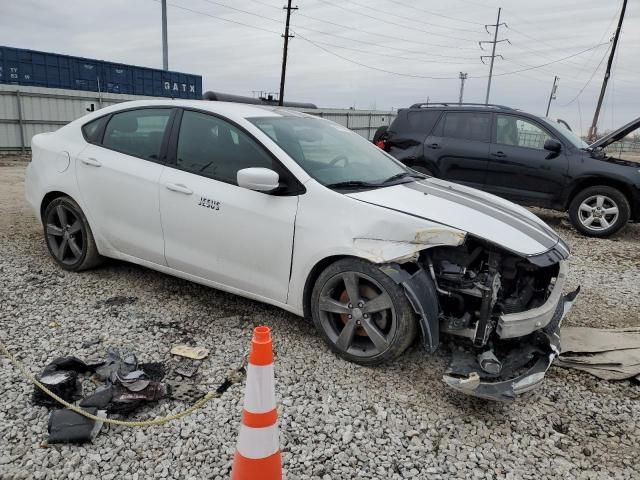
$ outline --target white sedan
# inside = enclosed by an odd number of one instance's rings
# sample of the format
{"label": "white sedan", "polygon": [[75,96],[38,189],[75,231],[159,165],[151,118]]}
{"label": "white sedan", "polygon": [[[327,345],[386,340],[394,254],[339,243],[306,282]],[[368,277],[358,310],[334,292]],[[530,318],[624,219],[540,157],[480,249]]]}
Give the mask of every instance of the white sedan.
{"label": "white sedan", "polygon": [[442,181],[412,171],[358,135],[337,124],[297,112],[276,108],[206,101],[152,100],[125,103],[96,111],[52,133],[36,135],[32,141],[32,159],[26,174],[26,197],[42,223],[49,253],[62,269],[77,271],[96,266],[106,257],[120,259],[277,306],[301,316],[310,316],[330,348],[347,360],[371,366],[395,358],[411,344],[419,331],[425,350],[434,352],[444,334],[460,340],[461,346],[444,378],[451,386],[471,395],[506,400],[537,385],[559,349],[557,331],[575,293],[563,295],[569,249],[545,223],[523,208],[483,192]]}

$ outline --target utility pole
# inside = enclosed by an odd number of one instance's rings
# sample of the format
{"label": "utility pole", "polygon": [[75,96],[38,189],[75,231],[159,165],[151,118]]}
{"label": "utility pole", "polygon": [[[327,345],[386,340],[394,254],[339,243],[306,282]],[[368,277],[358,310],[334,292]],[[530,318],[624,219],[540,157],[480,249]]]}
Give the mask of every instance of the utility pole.
{"label": "utility pole", "polygon": [[588,137],[589,144],[594,141],[597,134],[597,123],[609,78],[610,76],[612,64],[615,54],[627,5],[627,0],[623,0],[623,3],[617,27],[615,33],[613,43],[601,89],[597,105],[591,127],[589,128]]}
{"label": "utility pole", "polygon": [[550,108],[550,106],[552,99],[556,99],[557,86],[557,82],[560,78],[558,76],[554,76],[553,86],[552,87],[547,107],[545,117],[548,117]]}
{"label": "utility pole", "polygon": [[282,106],[284,101],[284,89],[285,85],[286,69],[288,48],[288,44],[289,38],[293,38],[293,35],[289,34],[290,21],[291,11],[299,8],[291,6],[292,0],[288,0],[286,7],[282,7],[287,11],[286,17],[285,32],[283,36],[284,38],[284,45],[282,65],[280,87],[278,103],[279,106]]}
{"label": "utility pole", "polygon": [[459,104],[462,104],[463,100],[464,85],[466,78],[467,80],[468,75],[467,73],[459,72],[459,77],[461,81],[459,99]]}
{"label": "utility pole", "polygon": [[163,70],[168,71],[168,47],[167,24],[167,4],[166,0],[161,0],[162,10],[162,35],[163,57]]}
{"label": "utility pole", "polygon": [[479,42],[480,47],[482,50],[482,43],[492,43],[492,54],[490,55],[480,57],[482,62],[484,63],[484,58],[491,58],[490,65],[490,70],[488,80],[485,102],[487,105],[489,101],[493,71],[494,61],[496,56],[503,58],[502,55],[497,55],[495,54],[497,44],[505,41],[510,43],[508,39],[497,40],[498,32],[500,26],[507,26],[507,23],[500,23],[501,9],[499,7],[498,12],[497,20],[495,25],[485,25],[485,30],[489,33],[488,27],[494,27],[494,37],[493,41],[483,41]]}

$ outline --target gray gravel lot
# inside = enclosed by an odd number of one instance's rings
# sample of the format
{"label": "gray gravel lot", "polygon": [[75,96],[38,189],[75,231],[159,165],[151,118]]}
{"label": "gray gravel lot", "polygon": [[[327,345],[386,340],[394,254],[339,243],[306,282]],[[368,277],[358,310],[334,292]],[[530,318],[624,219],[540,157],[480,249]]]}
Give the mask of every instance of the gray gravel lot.
{"label": "gray gravel lot", "polygon": [[[583,479],[640,478],[640,387],[627,382],[609,383],[576,371],[553,367],[541,389],[514,404],[496,404],[461,396],[447,389],[440,379],[447,362],[446,350],[429,357],[415,344],[400,360],[379,368],[364,368],[342,361],[329,352],[308,322],[281,310],[132,265],[113,261],[96,270],[76,274],[63,272],[49,259],[40,228],[23,198],[24,164],[0,159],[0,337],[35,374],[54,356],[72,354],[85,358],[101,358],[107,345],[136,351],[142,360],[167,361],[172,343],[193,341],[212,350],[201,369],[202,384],[214,389],[245,354],[253,326],[264,323],[273,328],[276,353],[276,383],[285,474],[288,479],[415,478],[579,478]],[[30,404],[31,388],[5,358],[0,358],[0,478],[65,479],[227,478],[239,424],[243,387],[237,384],[194,416],[162,426],[144,429],[112,427],[100,434],[93,443],[82,446],[45,445],[48,410]],[[584,288],[566,324],[603,327],[640,326],[640,225],[631,225],[612,240],[589,240],[576,234],[560,214],[537,210],[573,247],[571,282]],[[140,412],[136,418],[152,418],[185,409],[186,403],[167,400]],[[138,297],[132,304],[108,306],[101,302],[115,296]],[[102,344],[81,349],[84,340],[100,336]]]}

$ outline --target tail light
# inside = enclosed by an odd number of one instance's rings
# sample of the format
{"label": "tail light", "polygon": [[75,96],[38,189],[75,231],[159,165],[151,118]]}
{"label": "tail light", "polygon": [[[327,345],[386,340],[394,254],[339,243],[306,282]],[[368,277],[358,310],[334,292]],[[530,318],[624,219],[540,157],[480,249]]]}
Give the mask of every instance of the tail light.
{"label": "tail light", "polygon": [[386,149],[386,144],[385,140],[377,140],[374,144],[381,149],[384,150]]}

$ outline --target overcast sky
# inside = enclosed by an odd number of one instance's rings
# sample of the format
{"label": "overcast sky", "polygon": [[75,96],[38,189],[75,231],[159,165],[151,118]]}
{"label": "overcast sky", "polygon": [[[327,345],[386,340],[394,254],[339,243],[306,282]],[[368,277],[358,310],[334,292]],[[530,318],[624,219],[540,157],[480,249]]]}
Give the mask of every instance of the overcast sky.
{"label": "overcast sky", "polygon": [[[292,28],[297,37],[291,40],[285,99],[312,102],[324,107],[399,108],[421,100],[457,101],[460,84],[458,72],[468,72],[464,98],[467,102],[484,102],[489,66],[481,64],[480,55],[490,55],[490,45],[485,44],[482,52],[477,42],[492,40],[483,24],[495,24],[498,6],[504,6],[501,19],[509,28],[501,27],[498,38],[511,40],[498,44],[497,50],[505,59],[496,58],[490,101],[544,115],[554,75],[560,76],[557,99],[552,103],[550,117],[566,119],[576,130],[586,133],[592,117],[607,61],[607,45],[591,48],[611,40],[623,0],[526,1],[470,0],[298,0],[299,11],[292,13]],[[284,22],[283,0],[169,0],[169,69],[203,75],[203,89],[246,95],[258,90],[277,91],[279,86]],[[162,67],[161,8],[158,0],[0,0],[0,45],[27,48],[158,68]],[[640,116],[640,54],[640,5],[630,1],[599,126],[601,132]]]}

